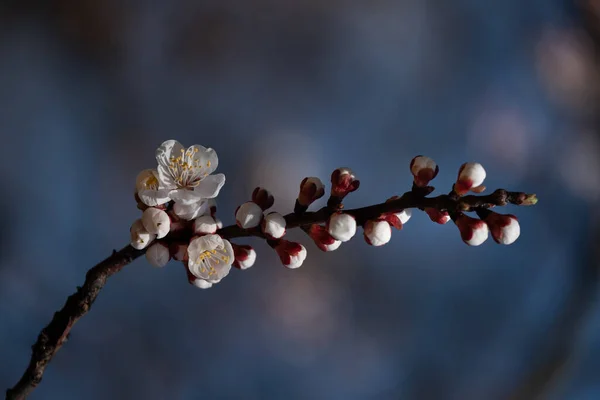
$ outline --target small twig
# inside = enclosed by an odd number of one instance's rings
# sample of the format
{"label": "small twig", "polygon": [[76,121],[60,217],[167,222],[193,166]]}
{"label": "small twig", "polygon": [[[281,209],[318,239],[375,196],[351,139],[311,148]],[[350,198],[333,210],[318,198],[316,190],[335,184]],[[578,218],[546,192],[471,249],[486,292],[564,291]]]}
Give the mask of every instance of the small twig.
{"label": "small twig", "polygon": [[[42,330],[33,346],[31,360],[25,372],[17,384],[6,392],[6,399],[12,400],[25,399],[41,381],[45,368],[66,340],[74,324],[89,311],[93,303],[109,277],[118,272],[137,258],[144,254],[146,250],[136,250],[129,246],[115,252],[112,255],[88,271],[83,286],[68,298],[62,309],[55,313],[50,323]],[[354,216],[359,226],[370,219],[374,219],[386,213],[396,212],[410,208],[433,208],[443,211],[457,212],[505,205],[509,203],[520,204],[526,194],[499,189],[487,196],[467,196],[460,198],[448,195],[427,198],[413,191],[407,193],[395,200],[370,206],[343,211]],[[337,209],[325,207],[315,212],[291,213],[285,216],[287,228],[305,227],[315,224],[325,223]],[[234,224],[220,229],[217,233],[226,239],[251,236],[265,237],[259,230],[245,230]]]}

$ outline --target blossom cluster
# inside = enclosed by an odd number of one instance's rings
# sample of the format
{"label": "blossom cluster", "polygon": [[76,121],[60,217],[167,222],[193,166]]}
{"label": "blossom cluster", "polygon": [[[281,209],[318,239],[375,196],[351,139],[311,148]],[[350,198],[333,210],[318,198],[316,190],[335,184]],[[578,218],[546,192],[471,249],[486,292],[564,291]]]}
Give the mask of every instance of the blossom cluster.
{"label": "blossom cluster", "polygon": [[[462,241],[471,246],[480,246],[491,234],[496,243],[511,244],[520,236],[519,222],[514,215],[497,213],[489,209],[494,206],[507,204],[507,200],[477,201],[477,196],[466,196],[469,192],[480,193],[485,190],[486,171],[480,163],[463,163],[450,193],[433,199],[426,197],[436,189],[429,184],[438,174],[439,168],[433,159],[420,155],[411,160],[410,169],[413,179],[412,190],[401,196],[392,196],[385,203],[353,210],[344,210],[343,203],[345,197],[359,188],[360,182],[350,168],[338,168],[331,173],[328,203],[317,212],[307,212],[310,206],[326,194],[326,185],[317,177],[306,177],[301,181],[293,213],[286,215],[271,210],[275,202],[274,196],[266,188],[258,187],[252,192],[250,200],[239,205],[234,213],[236,224],[225,228],[216,215],[216,198],[225,182],[224,174],[214,174],[218,164],[216,151],[196,144],[185,149],[178,141],[170,140],[163,143],[156,151],[157,168],[144,170],[137,176],[135,197],[142,215],[131,227],[131,246],[139,250],[145,250],[147,260],[154,266],[163,267],[172,259],[182,262],[185,266],[189,282],[199,288],[210,288],[228,275],[232,267],[242,270],[252,267],[258,257],[252,246],[230,243],[232,237],[255,236],[265,239],[285,267],[292,269],[301,267],[307,256],[307,250],[302,244],[285,239],[288,228],[300,227],[320,250],[327,252],[336,250],[353,238],[360,227],[367,244],[374,246],[382,246],[390,242],[393,230],[401,230],[412,216],[412,209],[422,209],[434,223],[445,224],[451,220],[457,225]],[[510,203],[528,205],[537,203],[536,196],[512,192]],[[467,216],[468,211],[476,213],[478,218]]]}
{"label": "blossom cluster", "polygon": [[207,288],[218,282],[228,274],[235,260],[233,244],[215,233],[223,225],[216,217],[216,205],[215,200],[225,182],[225,176],[221,174],[213,174],[218,165],[218,158],[215,150],[199,145],[195,145],[185,148],[174,139],[164,142],[156,151],[157,168],[144,170],[137,176],[135,196],[139,207],[143,212],[141,218],[135,221],[131,228],[131,246],[139,250],[146,249],[146,259],[154,266],[163,267],[172,259],[184,262],[191,282],[198,287]]}

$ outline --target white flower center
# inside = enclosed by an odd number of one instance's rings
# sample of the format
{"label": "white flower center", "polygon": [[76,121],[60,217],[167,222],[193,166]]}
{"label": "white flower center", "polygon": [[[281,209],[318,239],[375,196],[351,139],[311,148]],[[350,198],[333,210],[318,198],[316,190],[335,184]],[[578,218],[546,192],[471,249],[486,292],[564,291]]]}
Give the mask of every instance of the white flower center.
{"label": "white flower center", "polygon": [[212,276],[218,274],[214,266],[219,265],[222,261],[224,265],[229,265],[230,257],[223,253],[222,254],[223,249],[219,249],[222,251],[212,250],[206,250],[199,254],[196,260],[197,264],[201,265],[200,271],[203,275],[207,273],[209,278]]}
{"label": "white flower center", "polygon": [[[173,156],[170,157],[168,168],[170,174],[179,188],[190,189],[197,186],[203,178],[207,176],[209,172],[202,173],[201,170],[204,166],[200,164],[200,160],[196,159],[197,148],[190,148],[186,150],[181,149],[181,155],[177,157]],[[206,167],[210,167],[211,163],[207,160]]]}

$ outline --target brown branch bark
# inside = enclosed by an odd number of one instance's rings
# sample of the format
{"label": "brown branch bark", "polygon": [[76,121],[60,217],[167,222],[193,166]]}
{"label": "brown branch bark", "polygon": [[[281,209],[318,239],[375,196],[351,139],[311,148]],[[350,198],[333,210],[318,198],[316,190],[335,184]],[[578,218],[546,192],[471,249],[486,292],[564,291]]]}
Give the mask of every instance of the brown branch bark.
{"label": "brown branch bark", "polygon": [[[14,387],[7,390],[6,395],[7,400],[25,399],[41,381],[46,367],[56,353],[67,340],[73,325],[90,310],[93,303],[109,277],[118,272],[137,258],[144,254],[145,250],[135,250],[129,245],[118,251],[114,251],[112,255],[88,271],[83,286],[68,298],[62,309],[55,313],[51,321],[41,332],[32,348],[32,354],[30,362],[22,377]],[[424,197],[415,192],[408,192],[396,200],[371,206],[343,211],[354,216],[360,225],[385,213],[396,212],[409,208],[434,208],[442,211],[457,212],[505,205],[509,203],[519,204],[523,201],[524,193],[510,192],[500,189],[489,195],[483,196],[466,196],[461,198],[451,195],[443,195],[431,198]],[[288,229],[326,222],[335,209],[325,207],[315,212],[292,213],[285,216]],[[230,225],[217,232],[226,239],[251,236],[264,237],[260,231],[242,229],[236,225]]]}

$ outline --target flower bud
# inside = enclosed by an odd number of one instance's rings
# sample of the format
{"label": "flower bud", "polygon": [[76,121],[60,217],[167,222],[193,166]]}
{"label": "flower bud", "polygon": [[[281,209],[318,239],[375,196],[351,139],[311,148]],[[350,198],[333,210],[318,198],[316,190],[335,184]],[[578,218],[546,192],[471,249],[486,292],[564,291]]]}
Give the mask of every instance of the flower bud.
{"label": "flower bud", "polygon": [[419,155],[415,157],[411,160],[410,167],[411,172],[414,177],[414,184],[419,187],[426,187],[429,183],[432,180],[436,177],[439,171],[439,168],[435,162],[435,161],[428,157]]}
{"label": "flower bud", "polygon": [[350,240],[356,233],[356,220],[351,214],[337,212],[337,213],[332,214],[327,223],[327,229],[329,234],[334,238],[343,242]]}
{"label": "flower bud", "polygon": [[308,233],[311,238],[320,250],[327,252],[329,251],[333,251],[340,247],[341,241],[337,240],[330,235],[325,227],[317,224],[312,224],[308,232]]}
{"label": "flower bud", "polygon": [[440,224],[445,224],[451,219],[447,211],[440,211],[434,208],[425,208],[424,210],[428,215],[433,222]]}
{"label": "flower bud", "polygon": [[514,215],[506,214],[500,214],[490,211],[488,215],[483,219],[488,225],[490,231],[495,242],[500,244],[509,245],[516,241],[520,234],[520,226],[518,220]]}
{"label": "flower bud", "polygon": [[245,229],[250,229],[256,227],[260,224],[263,217],[263,211],[256,203],[252,202],[247,202],[238,207],[235,215],[237,224],[240,228]]}
{"label": "flower bud", "polygon": [[300,184],[300,189],[297,201],[301,206],[307,207],[315,201],[322,197],[325,192],[325,187],[322,181],[317,177],[305,177]]}
{"label": "flower bud", "polygon": [[187,205],[181,203],[175,202],[173,206],[173,212],[180,218],[189,221],[194,219],[204,214],[208,211],[209,207],[209,203],[205,200],[201,200],[201,201]]}
{"label": "flower bud", "polygon": [[223,224],[221,220],[218,218],[214,216],[213,217],[217,226],[217,229],[221,229],[223,228]]}
{"label": "flower bud", "polygon": [[134,249],[141,250],[147,247],[157,236],[149,233],[144,227],[141,219],[137,219],[132,225],[130,231],[130,237],[131,239],[130,244]]}
{"label": "flower bud", "polygon": [[188,243],[174,242],[170,244],[169,250],[172,258],[178,261],[186,261],[189,259],[188,254]]}
{"label": "flower bud", "polygon": [[307,252],[304,246],[298,243],[285,240],[279,240],[274,248],[280,258],[283,265],[287,268],[292,269],[299,268],[303,263],[307,256]]}
{"label": "flower bud", "polygon": [[482,220],[470,217],[462,213],[459,213],[454,221],[460,232],[462,240],[469,246],[478,246],[487,240],[489,233],[488,225]]}
{"label": "flower bud", "polygon": [[517,205],[528,206],[537,204],[538,200],[536,194],[533,194],[519,193],[513,203]]}
{"label": "flower bud", "polygon": [[213,283],[211,283],[203,279],[197,278],[192,282],[191,283],[196,287],[202,289],[207,289],[212,287],[213,285]]}
{"label": "flower bud", "polygon": [[390,225],[387,221],[381,220],[370,220],[365,223],[364,228],[364,237],[367,243],[373,246],[381,246],[386,244],[390,241],[392,232]]}
{"label": "flower bud", "polygon": [[360,182],[355,176],[350,168],[341,167],[332,172],[331,179],[331,196],[341,199],[343,199],[347,194],[356,190],[359,188]]}
{"label": "flower bud", "polygon": [[170,254],[168,246],[160,242],[156,242],[149,247],[146,252],[146,258],[151,265],[155,267],[163,267],[167,264],[170,259]]}
{"label": "flower bud", "polygon": [[210,215],[207,215],[196,218],[193,223],[193,228],[194,234],[198,235],[213,234],[217,231],[217,224],[214,218]]}
{"label": "flower bud", "polygon": [[242,270],[248,269],[254,265],[256,258],[256,252],[251,246],[247,245],[238,245],[232,244],[235,256],[235,260],[232,266]]}
{"label": "flower bud", "polygon": [[262,231],[268,238],[273,239],[278,239],[284,236],[286,232],[286,221],[284,217],[280,214],[276,212],[271,212],[265,216],[262,222]]}
{"label": "flower bud", "polygon": [[274,202],[274,198],[269,191],[265,189],[260,187],[256,187],[252,194],[252,201],[258,205],[263,211],[268,209],[273,206]]}
{"label": "flower bud", "polygon": [[142,222],[145,229],[150,233],[156,235],[157,239],[160,239],[164,237],[169,233],[170,229],[170,219],[168,215],[165,211],[152,207],[145,210],[142,215]]}
{"label": "flower bud", "polygon": [[460,167],[457,180],[454,186],[454,192],[461,196],[470,191],[480,193],[486,188],[482,185],[486,176],[486,172],[482,165],[478,163],[465,163]]}
{"label": "flower bud", "polygon": [[[385,214],[379,219],[387,221],[389,225],[399,230],[402,229],[404,223],[405,223],[410,219],[412,215],[412,211],[410,209],[406,209],[398,212]],[[394,196],[385,201],[388,203],[399,199],[399,196]]]}

